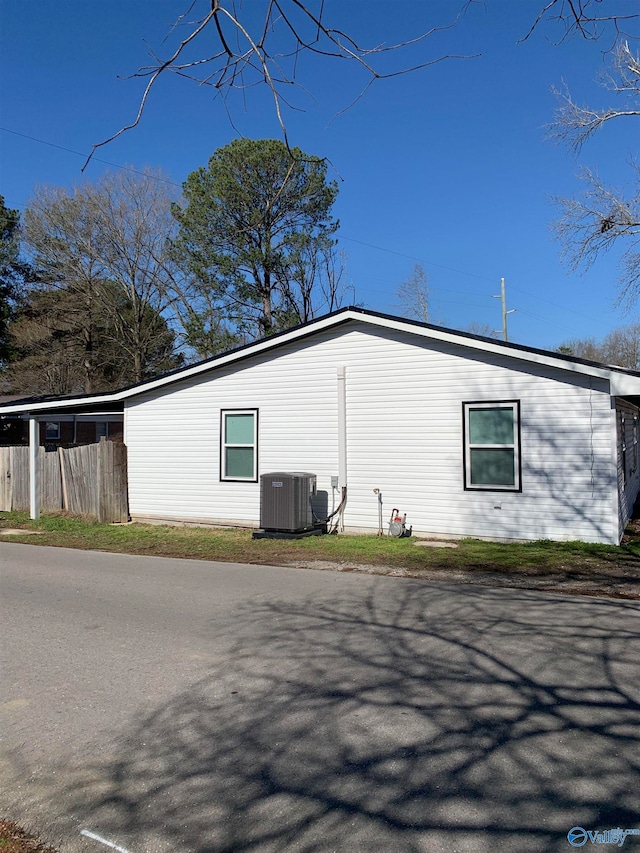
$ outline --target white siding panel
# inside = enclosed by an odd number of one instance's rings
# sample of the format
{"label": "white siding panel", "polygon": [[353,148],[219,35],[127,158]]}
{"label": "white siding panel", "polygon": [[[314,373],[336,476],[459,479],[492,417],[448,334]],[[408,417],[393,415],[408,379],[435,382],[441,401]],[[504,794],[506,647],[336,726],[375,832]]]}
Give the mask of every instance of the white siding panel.
{"label": "white siding panel", "polygon": [[[606,381],[444,342],[428,341],[414,335],[352,323],[273,350],[241,363],[128,401],[126,421],[131,515],[138,516],[259,523],[259,484],[219,482],[220,409],[259,408],[259,473],[280,470],[315,472],[331,507],[330,477],[338,474],[337,368],[346,366],[348,503],[344,521],[348,529],[377,529],[377,500],[373,489],[382,489],[385,520],[397,506],[417,532],[436,535],[528,539],[542,538],[617,541],[616,466],[612,451],[610,398]],[[463,401],[519,400],[521,405],[522,493],[464,490],[462,416]]]}

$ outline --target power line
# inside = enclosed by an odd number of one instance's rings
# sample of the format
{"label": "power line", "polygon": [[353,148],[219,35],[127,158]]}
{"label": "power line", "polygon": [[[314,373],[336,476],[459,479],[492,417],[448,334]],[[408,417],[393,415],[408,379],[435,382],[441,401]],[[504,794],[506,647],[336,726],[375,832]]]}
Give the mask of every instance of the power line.
{"label": "power line", "polygon": [[[339,232],[340,238],[366,247],[419,262],[434,267],[495,284],[496,279],[440,264],[426,259],[373,244],[350,237]],[[0,126],[0,131],[14,135],[86,159],[88,155],[54,143]],[[510,290],[515,290],[534,299],[544,302],[558,309],[566,311],[593,322],[599,322],[596,318],[557,303],[518,287],[510,285]],[[180,188],[182,184],[156,175],[149,175],[132,167],[119,164],[96,157],[94,161],[125,171],[146,177]],[[540,320],[565,329],[569,328],[526,311],[519,309],[530,316]],[[478,295],[473,293],[464,291],[451,291],[444,288],[432,288],[449,293],[458,293],[472,295]]]}
{"label": "power line", "polygon": [[[57,144],[6,128],[0,126],[0,131],[24,138],[53,148],[67,152],[86,159],[88,155],[84,153],[73,150]],[[119,164],[95,157],[92,157],[96,161],[116,168],[146,177],[153,177],[155,180],[169,184],[177,187],[181,187],[181,185],[171,180],[160,177],[156,175],[151,176],[132,167]]]}
{"label": "power line", "polygon": [[[340,231],[339,235],[341,238],[367,247],[412,260],[462,275],[475,278],[495,284],[497,280],[482,275],[461,270],[447,266],[422,258],[410,255],[355,239],[344,235]],[[529,291],[510,285],[510,290],[515,290],[534,299],[538,299],[554,307],[577,315],[592,322],[598,322],[598,319],[585,314],[569,307],[561,305]],[[454,291],[460,293],[469,293],[464,291]],[[445,290],[445,288],[432,288],[437,289]]]}
{"label": "power line", "polygon": [[486,277],[481,275],[460,270],[453,268],[415,256],[382,247],[349,237],[340,232],[338,233],[341,238],[364,246],[426,264],[430,266],[434,266],[452,272],[490,282],[495,285],[496,279]]}

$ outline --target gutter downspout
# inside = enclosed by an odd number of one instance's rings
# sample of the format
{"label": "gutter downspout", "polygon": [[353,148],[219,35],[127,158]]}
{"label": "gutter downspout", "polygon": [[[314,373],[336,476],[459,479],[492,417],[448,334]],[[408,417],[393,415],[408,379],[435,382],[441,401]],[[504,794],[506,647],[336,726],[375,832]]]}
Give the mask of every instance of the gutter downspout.
{"label": "gutter downspout", "polygon": [[40,435],[39,422],[37,418],[30,415],[29,418],[29,484],[30,506],[30,518],[36,521],[40,516],[40,486],[39,453]]}
{"label": "gutter downspout", "polygon": [[338,415],[338,441],[339,483],[343,505],[339,518],[340,530],[344,532],[344,504],[346,495],[347,483],[347,434],[346,411],[346,369],[344,365],[337,367],[337,393]]}

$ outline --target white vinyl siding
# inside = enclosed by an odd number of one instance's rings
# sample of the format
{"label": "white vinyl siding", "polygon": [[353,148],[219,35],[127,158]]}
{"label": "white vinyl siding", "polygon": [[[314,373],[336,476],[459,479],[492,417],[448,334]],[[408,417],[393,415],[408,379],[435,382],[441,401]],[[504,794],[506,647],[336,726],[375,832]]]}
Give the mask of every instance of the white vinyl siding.
{"label": "white vinyl siding", "polygon": [[[334,494],[330,478],[339,474],[338,417],[338,369],[345,367],[347,488],[346,530],[376,531],[378,514],[376,488],[382,492],[384,517],[397,506],[417,534],[515,539],[578,539],[611,542],[618,536],[615,448],[612,439],[613,418],[607,380],[518,359],[512,352],[492,353],[353,321],[134,398],[126,402],[126,441],[128,448],[131,516],[257,526],[259,519],[259,482],[220,482],[220,412],[248,407],[259,409],[259,454],[257,474],[279,471],[308,471],[317,475],[317,485],[331,511]],[[522,401],[521,438],[522,492],[465,490],[461,420],[463,401]]]}

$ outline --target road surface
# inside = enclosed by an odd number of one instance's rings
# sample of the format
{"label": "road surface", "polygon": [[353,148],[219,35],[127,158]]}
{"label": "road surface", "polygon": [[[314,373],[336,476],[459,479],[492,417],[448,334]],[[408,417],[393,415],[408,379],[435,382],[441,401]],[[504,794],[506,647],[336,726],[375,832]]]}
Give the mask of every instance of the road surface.
{"label": "road surface", "polygon": [[[60,844],[63,853],[101,853],[116,848],[130,853],[349,852],[569,851],[568,830],[640,829],[640,614],[638,603],[330,572],[94,553],[5,543],[0,543],[1,658],[0,739],[0,815],[18,819]],[[640,836],[629,836],[623,848],[640,851]]]}

